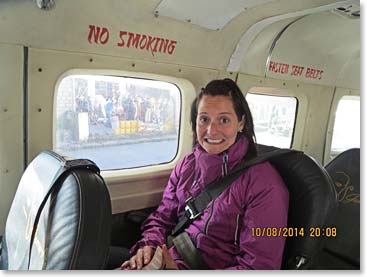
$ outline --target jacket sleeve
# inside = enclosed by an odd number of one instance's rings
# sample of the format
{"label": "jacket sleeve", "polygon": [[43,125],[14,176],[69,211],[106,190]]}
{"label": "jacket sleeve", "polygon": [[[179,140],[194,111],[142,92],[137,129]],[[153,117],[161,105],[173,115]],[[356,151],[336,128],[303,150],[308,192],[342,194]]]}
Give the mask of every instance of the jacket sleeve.
{"label": "jacket sleeve", "polygon": [[180,175],[180,170],[184,162],[185,158],[180,162],[178,163],[171,173],[168,183],[164,191],[163,196],[161,202],[156,211],[149,215],[147,219],[143,223],[141,228],[142,234],[142,239],[137,242],[130,250],[130,253],[134,254],[138,249],[143,247],[146,245],[152,246],[154,248],[163,244],[166,243],[166,238],[171,229],[175,226],[178,220],[177,215],[178,201],[176,195],[176,188]]}
{"label": "jacket sleeve", "polygon": [[273,269],[281,269],[282,258],[285,242],[285,237],[283,237],[283,228],[287,226],[288,209],[289,199],[288,190],[279,174],[269,163],[258,165],[259,170],[253,169],[248,176],[249,188],[246,198],[245,211],[242,221],[239,244],[240,250],[240,254],[236,256],[235,265],[227,269],[258,269],[262,270]]}

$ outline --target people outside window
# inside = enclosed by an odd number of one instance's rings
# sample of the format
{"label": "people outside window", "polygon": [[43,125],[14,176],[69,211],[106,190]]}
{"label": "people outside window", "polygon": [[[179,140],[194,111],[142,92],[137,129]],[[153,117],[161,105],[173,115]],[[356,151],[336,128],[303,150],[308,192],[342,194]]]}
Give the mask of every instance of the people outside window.
{"label": "people outside window", "polygon": [[106,126],[110,127],[111,125],[111,116],[113,109],[113,102],[111,98],[112,97],[108,97],[105,105],[106,117]]}

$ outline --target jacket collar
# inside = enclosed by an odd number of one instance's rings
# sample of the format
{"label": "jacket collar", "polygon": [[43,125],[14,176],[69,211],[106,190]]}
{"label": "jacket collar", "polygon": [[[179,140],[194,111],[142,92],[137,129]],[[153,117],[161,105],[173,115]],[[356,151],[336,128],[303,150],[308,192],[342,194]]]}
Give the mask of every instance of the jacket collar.
{"label": "jacket collar", "polygon": [[196,144],[194,148],[194,154],[196,163],[195,168],[196,181],[202,186],[210,183],[222,176],[228,173],[238,164],[242,161],[248,149],[248,140],[245,136],[240,136],[236,141],[230,148],[221,153],[217,154],[210,154],[205,151],[199,144]]}

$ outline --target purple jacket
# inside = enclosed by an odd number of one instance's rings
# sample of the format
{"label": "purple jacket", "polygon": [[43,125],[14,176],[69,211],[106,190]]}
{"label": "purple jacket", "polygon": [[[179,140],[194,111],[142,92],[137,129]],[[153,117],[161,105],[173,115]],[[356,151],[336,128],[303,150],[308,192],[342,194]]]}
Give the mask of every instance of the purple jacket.
{"label": "purple jacket", "polygon": [[[191,223],[185,230],[189,235],[208,266],[212,269],[280,269],[285,241],[285,237],[267,236],[267,228],[274,228],[279,229],[287,226],[288,204],[288,191],[280,176],[268,161],[250,167],[218,197],[210,203],[201,216]],[[142,231],[143,239],[131,248],[132,253],[145,245],[157,246],[165,243],[170,231],[177,223],[179,218],[184,212],[185,200],[191,197],[196,197],[206,185],[230,172],[243,158],[247,151],[248,145],[248,140],[242,137],[226,151],[220,154],[209,154],[198,145],[194,148],[193,152],[185,156],[176,166],[172,172],[167,186],[163,194],[163,198],[157,210],[150,215],[142,225]],[[177,263],[180,269],[189,269],[186,263],[182,260],[174,246],[169,249],[170,253]],[[255,228],[265,231],[265,235],[256,237]]]}

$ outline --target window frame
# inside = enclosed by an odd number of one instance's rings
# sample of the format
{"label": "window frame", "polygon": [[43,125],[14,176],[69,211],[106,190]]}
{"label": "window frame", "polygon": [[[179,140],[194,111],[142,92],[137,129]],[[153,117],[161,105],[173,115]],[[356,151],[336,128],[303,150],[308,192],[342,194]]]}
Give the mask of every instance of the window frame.
{"label": "window frame", "polygon": [[[132,180],[139,176],[149,175],[153,173],[161,172],[162,175],[167,174],[183,156],[186,153],[191,149],[191,143],[185,143],[187,140],[185,133],[191,134],[191,126],[184,119],[185,117],[189,118],[189,113],[184,109],[190,105],[192,100],[196,95],[193,84],[189,80],[169,76],[146,73],[134,72],[115,70],[102,70],[77,68],[79,69],[74,69],[68,70],[59,76],[55,84],[53,97],[52,148],[55,149],[56,143],[56,132],[57,124],[56,116],[57,94],[61,83],[64,78],[75,75],[101,75],[117,77],[135,78],[149,80],[167,82],[177,87],[179,92],[180,105],[179,116],[179,122],[177,147],[175,155],[170,161],[162,163],[137,167],[108,170],[101,170],[101,175],[110,183],[117,183],[121,181],[121,177],[127,178]],[[189,99],[185,99],[182,95],[184,94],[190,96]]]}
{"label": "window frame", "polygon": [[[297,97],[293,95],[277,95],[266,93],[255,93],[251,91],[251,89],[246,93],[245,97],[247,97],[248,94],[258,95],[274,97],[281,97],[285,98],[285,97],[289,98],[293,98],[296,100],[296,104],[295,115],[293,125],[293,130],[291,138],[290,146],[286,148],[292,148],[295,135],[296,125],[298,114],[299,105],[299,101]],[[270,145],[272,146],[280,148],[281,147],[274,145]],[[253,117],[253,111],[251,111],[252,115]],[[256,132],[255,135],[256,137]]]}
{"label": "window frame", "polygon": [[[250,92],[256,94],[268,95],[272,96],[276,96],[295,97],[297,100],[297,109],[296,113],[295,124],[292,137],[291,149],[302,149],[303,145],[303,139],[307,117],[309,102],[306,94],[297,92],[291,88],[285,87],[287,88],[282,88],[271,86],[265,87],[267,86],[248,86],[248,88],[242,86],[242,82],[246,85],[246,78],[242,81],[240,80],[239,84],[246,97],[247,93]],[[275,81],[277,83],[281,83],[276,81]]]}
{"label": "window frame", "polygon": [[[336,88],[330,111],[328,123],[327,132],[325,139],[325,147],[323,163],[325,165],[327,164],[339,154],[342,152],[331,151],[331,147],[334,130],[336,116],[336,112],[340,101],[344,96],[356,96],[360,97],[360,94],[358,90],[341,88]],[[360,100],[361,102],[361,97]]]}

